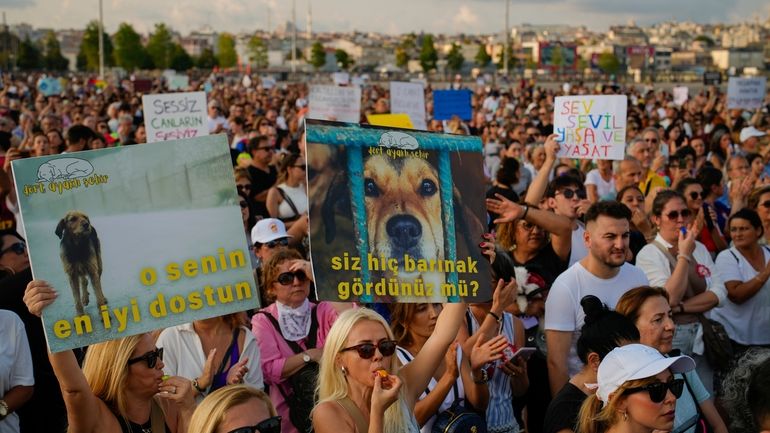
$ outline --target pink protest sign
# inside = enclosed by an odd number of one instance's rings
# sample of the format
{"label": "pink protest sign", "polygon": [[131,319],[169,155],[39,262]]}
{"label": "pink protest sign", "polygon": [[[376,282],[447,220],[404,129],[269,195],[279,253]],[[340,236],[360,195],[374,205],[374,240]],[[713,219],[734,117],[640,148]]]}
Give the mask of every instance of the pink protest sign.
{"label": "pink protest sign", "polygon": [[624,158],[626,136],[627,95],[582,95],[580,96],[567,96],[555,98],[554,121],[554,131],[558,136],[556,140],[562,145],[557,156],[562,157],[584,159],[603,159],[620,160]]}

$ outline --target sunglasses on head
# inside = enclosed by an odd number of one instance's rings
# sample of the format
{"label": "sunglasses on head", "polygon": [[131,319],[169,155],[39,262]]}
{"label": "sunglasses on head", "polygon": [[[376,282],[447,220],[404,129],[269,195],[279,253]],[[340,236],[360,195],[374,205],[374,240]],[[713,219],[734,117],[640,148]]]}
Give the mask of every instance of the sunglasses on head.
{"label": "sunglasses on head", "polygon": [[157,361],[163,359],[163,348],[157,348],[154,350],[146,353],[142,355],[128,360],[128,366],[145,360],[149,369],[155,368]]}
{"label": "sunglasses on head", "polygon": [[693,191],[689,193],[689,197],[693,200],[701,199],[705,198],[705,194],[703,191],[699,192],[695,191]]}
{"label": "sunglasses on head", "polygon": [[0,256],[1,256],[10,251],[12,251],[18,255],[23,255],[26,250],[26,243],[21,241],[14,243],[7,247],[7,248],[0,250]]}
{"label": "sunglasses on head", "polygon": [[254,426],[246,427],[242,427],[229,431],[228,433],[281,433],[281,416],[275,416],[262,421]]}
{"label": "sunglasses on head", "polygon": [[383,356],[391,356],[395,352],[397,343],[393,340],[383,340],[376,344],[372,343],[364,343],[342,349],[341,352],[356,350],[360,358],[365,359],[369,359],[373,357],[375,353],[375,349],[379,350]]}
{"label": "sunglasses on head", "polygon": [[561,191],[561,194],[567,199],[571,199],[576,196],[580,199],[586,199],[587,195],[586,196],[586,191],[581,189],[574,190],[569,188],[566,188]]}
{"label": "sunglasses on head", "polygon": [[682,218],[689,218],[692,214],[692,212],[688,209],[684,209],[680,211],[672,211],[665,215],[669,220],[676,220],[680,218],[680,214]]}
{"label": "sunglasses on head", "polygon": [[276,280],[283,285],[288,285],[294,282],[295,277],[300,283],[306,281],[307,277],[304,272],[300,271],[296,271],[294,272],[286,272],[279,274]]}
{"label": "sunglasses on head", "polygon": [[684,379],[675,379],[668,382],[657,382],[642,387],[630,388],[623,393],[626,395],[644,391],[648,391],[651,402],[660,403],[665,399],[667,391],[670,391],[677,399],[682,395],[684,383]]}

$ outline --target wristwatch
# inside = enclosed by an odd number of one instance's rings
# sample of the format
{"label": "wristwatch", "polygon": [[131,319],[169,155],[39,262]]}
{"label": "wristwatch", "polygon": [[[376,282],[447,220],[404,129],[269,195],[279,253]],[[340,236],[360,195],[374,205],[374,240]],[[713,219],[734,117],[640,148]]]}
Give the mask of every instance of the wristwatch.
{"label": "wristwatch", "polygon": [[1,420],[7,417],[10,412],[8,405],[4,400],[0,399],[0,420]]}
{"label": "wristwatch", "polygon": [[197,377],[192,380],[192,385],[195,390],[200,394],[203,394],[205,391],[205,389],[201,388]]}
{"label": "wristwatch", "polygon": [[311,357],[305,352],[304,351],[302,355],[302,359],[305,363],[309,363],[311,361]]}

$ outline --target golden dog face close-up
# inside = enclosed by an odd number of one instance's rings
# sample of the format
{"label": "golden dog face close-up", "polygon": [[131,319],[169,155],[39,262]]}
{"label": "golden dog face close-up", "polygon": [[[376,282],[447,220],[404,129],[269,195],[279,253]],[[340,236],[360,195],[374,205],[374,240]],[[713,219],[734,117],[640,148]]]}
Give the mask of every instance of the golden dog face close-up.
{"label": "golden dog face close-up", "polygon": [[399,268],[404,269],[404,254],[415,260],[422,259],[444,260],[444,240],[439,183],[436,169],[427,160],[415,158],[401,158],[395,159],[382,155],[376,155],[369,158],[364,164],[364,180],[365,202],[370,253],[377,257],[396,258],[399,263]]}

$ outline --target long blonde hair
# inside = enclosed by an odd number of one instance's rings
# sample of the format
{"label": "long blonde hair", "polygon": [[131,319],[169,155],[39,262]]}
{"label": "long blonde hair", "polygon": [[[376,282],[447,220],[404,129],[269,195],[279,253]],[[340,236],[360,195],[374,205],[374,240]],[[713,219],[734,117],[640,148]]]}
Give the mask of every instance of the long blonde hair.
{"label": "long blonde hair", "polygon": [[127,407],[125,391],[128,374],[128,361],[145,333],[119,339],[95,344],[89,347],[82,368],[83,373],[93,393],[113,410],[125,418],[127,412]]}
{"label": "long blonde hair", "polygon": [[[355,324],[366,320],[381,323],[389,339],[395,339],[387,322],[375,311],[365,308],[346,310],[337,319],[331,328],[326,338],[319,372],[318,383],[316,391],[319,404],[328,401],[334,402],[347,398],[349,389],[346,376],[337,364],[337,358],[347,342],[348,336]],[[398,401],[394,402],[385,412],[384,433],[401,433],[409,430],[409,415],[405,412],[406,384],[404,383],[401,388]],[[391,358],[389,372],[395,375],[401,366],[395,353]]]}
{"label": "long blonde hair", "polygon": [[241,405],[253,399],[260,400],[267,406],[269,413],[271,417],[278,415],[270,399],[263,391],[248,385],[239,384],[241,385],[232,385],[220,388],[210,394],[198,405],[191,418],[188,431],[196,433],[215,433],[220,424],[224,419],[228,410],[235,406]]}
{"label": "long blonde hair", "polygon": [[626,397],[622,395],[627,389],[645,386],[657,381],[655,376],[647,378],[629,381],[626,382],[610,395],[610,400],[602,407],[602,401],[594,394],[589,395],[584,401],[580,409],[578,417],[577,432],[582,433],[601,433],[605,432],[612,426],[621,421],[621,415],[618,410],[618,406],[621,400]]}

